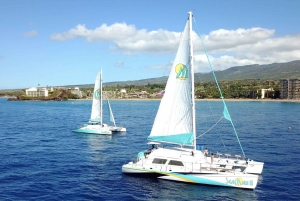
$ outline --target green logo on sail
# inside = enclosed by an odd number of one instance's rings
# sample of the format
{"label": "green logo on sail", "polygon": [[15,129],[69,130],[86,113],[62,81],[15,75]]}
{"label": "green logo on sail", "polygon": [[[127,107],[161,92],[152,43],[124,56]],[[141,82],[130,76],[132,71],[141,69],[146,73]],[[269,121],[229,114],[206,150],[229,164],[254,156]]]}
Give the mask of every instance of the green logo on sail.
{"label": "green logo on sail", "polygon": [[188,67],[187,69],[186,65],[180,63],[176,65],[175,70],[176,74],[176,78],[182,80],[186,80],[188,76]]}
{"label": "green logo on sail", "polygon": [[101,90],[99,89],[94,92],[94,97],[96,100],[100,100],[101,96]]}

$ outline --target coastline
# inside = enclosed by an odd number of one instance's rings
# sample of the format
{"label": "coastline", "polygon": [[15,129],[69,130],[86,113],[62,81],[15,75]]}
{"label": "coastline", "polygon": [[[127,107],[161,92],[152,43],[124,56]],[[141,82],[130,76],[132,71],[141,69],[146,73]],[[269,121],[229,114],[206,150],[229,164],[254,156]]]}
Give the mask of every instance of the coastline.
{"label": "coastline", "polygon": [[[300,103],[300,99],[289,99],[291,100],[283,99],[224,99],[226,103],[227,102],[247,102],[245,101],[254,102],[281,102],[296,103]],[[130,98],[126,99],[110,99],[108,100],[121,101],[159,101],[162,99],[151,99],[133,98]],[[196,103],[198,101],[223,101],[220,99],[195,99]],[[67,100],[63,100],[66,101],[92,101],[92,99],[69,99]],[[17,100],[20,101],[54,101],[52,100]],[[1,98],[13,98],[15,97],[2,96]]]}
{"label": "coastline", "polygon": [[[289,100],[281,99],[224,99],[226,103],[227,102],[244,102],[248,101],[251,102],[291,102],[300,103],[300,99],[293,99]],[[132,98],[128,99],[110,99],[108,100],[121,101],[159,101],[162,99],[145,99],[135,98]],[[198,101],[223,101],[220,99],[195,99],[196,103]],[[88,100],[92,101],[92,99],[69,99],[69,101],[81,101]]]}

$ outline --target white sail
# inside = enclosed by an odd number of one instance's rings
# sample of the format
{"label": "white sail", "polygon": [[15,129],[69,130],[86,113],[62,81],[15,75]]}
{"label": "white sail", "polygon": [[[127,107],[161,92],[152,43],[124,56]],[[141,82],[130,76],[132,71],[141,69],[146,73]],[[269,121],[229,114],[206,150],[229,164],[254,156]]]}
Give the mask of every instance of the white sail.
{"label": "white sail", "polygon": [[92,108],[90,121],[98,122],[102,122],[102,92],[101,81],[101,77],[102,71],[100,71],[97,75],[96,77],[94,89],[93,98]]}
{"label": "white sail", "polygon": [[114,127],[116,127],[115,121],[112,111],[108,97],[107,100],[109,111],[109,117],[110,121],[114,124]]}
{"label": "white sail", "polygon": [[191,69],[191,57],[190,53],[191,49],[190,44],[190,21],[188,20],[186,24],[172,68],[167,83],[165,90],[165,93],[162,99],[148,140],[186,145],[193,145],[194,138],[193,123],[193,110],[192,79],[193,73]]}

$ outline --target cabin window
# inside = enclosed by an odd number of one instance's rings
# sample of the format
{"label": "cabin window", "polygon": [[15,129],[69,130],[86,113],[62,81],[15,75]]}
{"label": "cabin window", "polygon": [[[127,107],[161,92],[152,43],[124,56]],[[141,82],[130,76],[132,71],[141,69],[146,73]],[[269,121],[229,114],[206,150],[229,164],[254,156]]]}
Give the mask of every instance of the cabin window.
{"label": "cabin window", "polygon": [[165,164],[167,160],[166,159],[162,159],[156,158],[151,162],[154,164]]}
{"label": "cabin window", "polygon": [[171,160],[170,159],[169,165],[182,166],[184,166],[182,162],[181,161]]}

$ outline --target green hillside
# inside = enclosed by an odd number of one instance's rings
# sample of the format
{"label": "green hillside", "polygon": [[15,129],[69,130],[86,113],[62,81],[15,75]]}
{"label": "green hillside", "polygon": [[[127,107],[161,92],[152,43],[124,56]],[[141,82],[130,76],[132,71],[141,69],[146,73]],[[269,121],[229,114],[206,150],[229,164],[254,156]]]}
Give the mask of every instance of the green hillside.
{"label": "green hillside", "polygon": [[[215,71],[218,81],[246,80],[279,80],[284,78],[288,79],[295,78],[300,78],[300,60],[284,63],[276,63],[264,65],[260,65],[258,64],[242,66],[232,67],[228,69],[221,71]],[[108,82],[103,84],[106,86],[114,86],[121,85],[119,86],[134,85],[147,85],[148,83],[153,84],[163,84],[167,82],[167,76],[162,77],[137,80],[126,81],[114,82]],[[211,73],[195,73],[195,82],[201,82],[213,81],[213,77]],[[84,84],[82,85],[69,85],[65,87],[93,88],[95,84]]]}
{"label": "green hillside", "polygon": [[[215,73],[217,77],[218,81],[246,80],[278,80],[286,78],[287,79],[296,78],[300,79],[300,60],[284,63],[276,63],[264,65],[258,65],[260,64],[242,66],[232,67],[228,69],[221,71],[216,71]],[[124,86],[133,85],[138,86],[150,84],[166,84],[168,76],[163,77],[153,78],[137,80],[126,81],[114,82],[110,82],[104,83],[104,86],[118,86],[116,85]],[[195,82],[200,82],[200,81],[204,82],[213,81],[213,77],[211,73],[195,73]],[[67,85],[64,87],[69,87],[74,88],[72,87],[87,88],[93,88],[95,84],[80,84],[78,85]],[[1,92],[10,91],[15,91],[13,90],[0,90]],[[14,90],[20,90],[19,88]]]}
{"label": "green hillside", "polygon": [[[221,71],[216,71],[215,73],[219,81],[242,80],[256,79],[259,80],[279,80],[285,78],[300,78],[300,60],[284,63],[276,63],[264,65],[259,65],[259,64],[243,66],[232,67],[228,69]],[[122,86],[127,85],[145,85],[149,83],[153,84],[155,83],[159,84],[166,83],[167,79],[167,75],[163,77],[146,79],[132,81],[114,82],[103,83],[108,86],[114,86],[118,85]],[[202,82],[212,81],[213,77],[211,73],[195,73],[195,82],[204,81]],[[93,85],[88,85],[91,86]]]}

